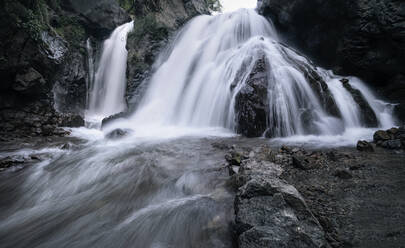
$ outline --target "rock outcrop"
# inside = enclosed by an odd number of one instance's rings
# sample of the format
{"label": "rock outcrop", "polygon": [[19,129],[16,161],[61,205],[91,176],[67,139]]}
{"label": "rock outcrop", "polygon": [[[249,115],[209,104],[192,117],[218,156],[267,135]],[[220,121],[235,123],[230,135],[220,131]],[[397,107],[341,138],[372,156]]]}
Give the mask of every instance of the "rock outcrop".
{"label": "rock outcrop", "polygon": [[259,137],[263,135],[267,128],[269,113],[268,94],[267,95],[268,82],[267,72],[268,64],[267,59],[264,55],[257,60],[246,82],[242,87],[236,96],[235,101],[235,107],[237,128],[237,132],[242,134],[247,137]]}
{"label": "rock outcrop", "polygon": [[359,76],[379,89],[382,95],[394,102],[401,103],[397,108],[397,115],[403,119],[405,118],[405,77],[404,73],[405,63],[405,2],[396,0],[374,0],[370,1],[356,0],[329,1],[325,0],[295,0],[291,1],[273,0],[260,0],[259,5],[259,12],[265,16],[272,19],[276,27],[282,34],[287,42],[310,56],[318,63],[326,67],[331,68],[339,73]]}
{"label": "rock outcrop", "polygon": [[127,94],[127,99],[129,103],[130,110],[134,108],[146,87],[141,83],[150,76],[153,70],[152,65],[155,61],[159,53],[166,45],[171,37],[175,34],[176,30],[193,17],[198,15],[210,13],[210,1],[204,0],[173,0],[169,1],[165,0],[154,0],[152,1],[138,0],[134,2],[136,6],[131,4],[123,5],[134,18],[134,31],[129,34],[127,42],[128,55],[127,78],[128,85]]}
{"label": "rock outcrop", "polygon": [[[307,206],[305,201],[296,188],[280,178],[283,170],[278,164],[269,161],[263,160],[255,156],[255,152],[251,152],[240,164],[240,168],[237,173],[233,176],[238,190],[235,200],[236,230],[238,247],[243,248],[266,247],[329,247],[322,227]],[[238,153],[233,152],[233,157]]]}
{"label": "rock outcrop", "polygon": [[6,0],[1,2],[0,33],[0,76],[3,82],[0,88],[0,132],[10,134],[21,134],[30,136],[59,134],[57,126],[74,126],[83,125],[83,121],[80,117],[85,106],[87,69],[86,60],[86,39],[91,36],[97,42],[101,42],[116,26],[129,20],[129,16],[121,9],[115,0],[91,1],[82,1],[72,0],[59,2],[50,0],[46,1],[35,0],[31,1],[24,0],[14,1]]}

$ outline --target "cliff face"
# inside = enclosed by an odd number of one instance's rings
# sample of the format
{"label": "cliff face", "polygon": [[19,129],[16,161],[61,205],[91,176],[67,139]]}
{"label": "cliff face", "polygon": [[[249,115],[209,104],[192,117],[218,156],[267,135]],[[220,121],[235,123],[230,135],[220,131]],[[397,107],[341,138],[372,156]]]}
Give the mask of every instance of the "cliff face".
{"label": "cliff face", "polygon": [[134,19],[134,31],[129,34],[127,43],[128,55],[127,80],[128,84],[127,97],[130,108],[134,107],[139,99],[145,87],[141,85],[145,78],[148,78],[152,69],[152,65],[159,53],[166,44],[175,31],[193,17],[203,14],[209,14],[212,7],[211,4],[214,1],[204,0],[154,0],[150,1],[142,0],[128,1],[122,0],[122,6],[125,7]]}
{"label": "cliff face", "polygon": [[149,1],[137,0],[63,0],[5,0],[0,3],[0,76],[2,80],[0,87],[0,132],[2,136],[15,133],[31,136],[61,134],[56,127],[63,126],[76,126],[83,125],[82,115],[85,108],[88,72],[86,42],[89,37],[96,55],[100,53],[102,43],[116,27],[131,20],[130,14],[135,22],[135,29],[128,39],[129,60],[128,77],[131,89],[135,88],[131,82],[136,82],[148,70],[160,48],[164,45],[170,34],[186,21],[195,15],[209,12],[209,0],[178,0],[174,1],[160,0]]}
{"label": "cliff face", "polygon": [[1,2],[0,33],[0,76],[2,80],[0,91],[0,129],[3,134],[17,133],[27,135],[45,135],[58,134],[56,127],[61,126],[75,126],[83,124],[83,120],[78,116],[84,107],[86,90],[86,57],[85,42],[88,36],[93,36],[100,41],[119,24],[126,22],[130,19],[114,0],[90,1],[69,0],[61,2],[53,0],[21,0],[17,1],[6,0]]}
{"label": "cliff face", "polygon": [[381,94],[391,101],[401,103],[397,109],[397,115],[405,119],[405,2],[398,0],[354,0],[331,1],[323,0],[294,0],[290,1],[272,0],[261,0],[259,6],[259,11],[267,17],[271,18],[288,43],[292,44],[322,65],[333,69],[339,73],[357,75],[378,88]]}

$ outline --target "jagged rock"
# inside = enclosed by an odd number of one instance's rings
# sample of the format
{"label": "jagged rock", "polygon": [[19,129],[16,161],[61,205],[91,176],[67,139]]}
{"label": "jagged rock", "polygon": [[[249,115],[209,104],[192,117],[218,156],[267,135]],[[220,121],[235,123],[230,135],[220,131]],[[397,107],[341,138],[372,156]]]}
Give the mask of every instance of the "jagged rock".
{"label": "jagged rock", "polygon": [[[312,58],[319,64],[329,68],[333,68],[341,74],[356,75],[381,88],[381,92],[389,99],[394,99],[400,103],[397,107],[399,118],[405,118],[405,100],[404,96],[405,84],[404,70],[405,66],[405,54],[404,50],[405,34],[405,19],[405,2],[394,0],[367,1],[359,0],[343,0],[339,1],[317,0],[294,0],[290,1],[276,0],[259,0],[259,12],[265,16],[272,19],[276,27],[280,31],[287,43],[294,46]],[[336,27],[331,30],[331,26]]]}
{"label": "jagged rock", "polygon": [[[33,68],[31,67],[26,71],[16,75],[15,82],[12,87],[15,91],[21,92],[23,93],[28,91],[40,92],[40,88],[44,86],[46,82],[42,75],[37,71]],[[28,93],[32,94],[32,92]]]}
{"label": "jagged rock", "polygon": [[111,140],[123,138],[124,137],[131,133],[132,131],[127,129],[123,130],[125,129],[116,129],[112,131],[105,135],[107,136],[104,136],[108,139],[113,139]]}
{"label": "jagged rock", "polygon": [[267,59],[264,55],[256,61],[252,71],[243,87],[240,90],[235,99],[235,107],[237,128],[237,132],[249,137],[258,137],[263,135],[267,128],[268,112],[267,86],[268,82],[266,70],[267,66]]}
{"label": "jagged rock", "polygon": [[373,152],[375,151],[373,145],[370,143],[366,141],[358,141],[357,146],[357,150],[362,151],[369,152]]}
{"label": "jagged rock", "polygon": [[377,127],[378,125],[378,121],[376,115],[371,107],[359,90],[353,88],[350,84],[348,79],[342,79],[341,81],[344,87],[352,96],[354,100],[358,105],[361,111],[361,120],[365,123],[367,127]]}
{"label": "jagged rock", "polygon": [[401,149],[402,143],[401,145],[401,140],[399,139],[395,139],[393,140],[389,140],[382,142],[380,146],[384,148],[391,149]]}
{"label": "jagged rock", "polygon": [[334,175],[339,178],[342,179],[349,179],[353,178],[353,176],[348,170],[342,169],[338,169],[340,170],[335,171]]}
{"label": "jagged rock", "polygon": [[303,198],[294,187],[278,177],[283,173],[279,165],[261,160],[257,161],[251,157],[242,164],[238,176],[237,174],[239,188],[235,201],[236,227],[236,232],[238,236],[238,246],[242,248],[265,247],[328,247],[325,237],[325,233],[317,220],[308,208]]}
{"label": "jagged rock", "polygon": [[105,118],[102,120],[102,124],[101,126],[102,128],[106,126],[107,124],[112,122],[113,121],[118,119],[127,117],[128,115],[128,113],[126,112],[122,112],[115,114]]}
{"label": "jagged rock", "polygon": [[113,0],[88,0],[84,1],[80,0],[65,0],[61,2],[63,7],[76,13],[83,17],[82,21],[87,24],[85,26],[89,31],[93,35],[102,39],[106,38],[116,27],[120,25],[130,21],[131,19],[127,13],[122,9],[120,7],[117,1]]}
{"label": "jagged rock", "polygon": [[374,142],[378,143],[380,141],[385,141],[390,139],[391,138],[389,134],[386,131],[380,130],[376,132],[375,132],[373,137],[374,141]]}

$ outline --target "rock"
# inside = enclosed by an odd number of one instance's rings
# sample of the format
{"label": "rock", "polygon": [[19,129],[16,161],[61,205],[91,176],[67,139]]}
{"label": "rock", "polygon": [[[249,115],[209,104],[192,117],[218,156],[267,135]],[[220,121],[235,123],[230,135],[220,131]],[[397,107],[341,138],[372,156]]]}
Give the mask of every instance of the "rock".
{"label": "rock", "polygon": [[116,129],[112,131],[105,135],[107,136],[104,136],[108,139],[110,139],[115,140],[113,139],[118,139],[122,138],[126,136],[132,132],[132,130],[127,129],[123,130],[125,129]]}
{"label": "rock", "polygon": [[364,141],[358,141],[357,146],[357,150],[367,152],[373,152],[375,151],[373,146],[372,144],[368,142],[363,140]]}
{"label": "rock", "polygon": [[127,117],[128,115],[128,113],[126,112],[122,112],[115,114],[105,118],[102,120],[102,124],[101,126],[102,128],[106,126],[107,124],[112,122],[113,121],[118,119]]}
{"label": "rock", "polygon": [[246,162],[242,163],[238,176],[237,174],[239,188],[235,200],[235,213],[236,233],[238,236],[238,247],[242,248],[261,247],[327,247],[327,243],[325,239],[325,234],[321,226],[307,206],[305,201],[296,188],[279,178],[282,173],[282,169],[279,165],[261,160],[256,161],[256,157],[251,157]]}
{"label": "rock", "polygon": [[373,138],[376,143],[380,141],[385,141],[390,139],[391,138],[389,134],[386,131],[380,130],[376,132],[375,131]]}
{"label": "rock", "polygon": [[17,74],[15,79],[15,83],[13,84],[12,88],[16,91],[24,93],[24,92],[31,91],[30,94],[32,94],[32,91],[40,93],[39,89],[44,86],[46,82],[42,75],[37,71],[33,68],[31,67],[26,71],[21,74]]}
{"label": "rock", "polygon": [[349,179],[353,178],[352,174],[347,170],[343,169],[339,169],[335,171],[334,176],[335,176],[341,179]]}
{"label": "rock", "polygon": [[62,3],[62,7],[78,14],[83,17],[82,21],[87,24],[85,26],[91,34],[102,39],[106,38],[116,27],[127,22],[131,20],[130,16],[120,7],[117,1],[113,0],[88,0],[84,1],[78,0],[64,0]]}
{"label": "rock", "polygon": [[266,69],[268,65],[267,59],[263,54],[255,63],[253,69],[244,85],[236,96],[235,99],[235,105],[237,132],[247,137],[259,137],[263,135],[267,128],[268,112],[267,85],[268,81],[267,76]]}
{"label": "rock", "polygon": [[304,170],[308,170],[309,168],[309,164],[305,159],[305,157],[301,157],[293,155],[292,158],[292,163],[294,167]]}
{"label": "rock", "polygon": [[396,139],[394,140],[389,140],[382,142],[381,147],[389,149],[401,149],[402,144],[401,141],[402,140]]}
{"label": "rock", "polygon": [[341,81],[345,89],[350,92],[354,100],[358,105],[361,111],[361,120],[365,123],[367,127],[377,127],[378,125],[378,121],[375,113],[360,91],[356,89],[353,88],[350,84],[348,79],[342,79]]}
{"label": "rock", "polygon": [[[405,66],[405,49],[403,45],[405,41],[405,25],[404,2],[395,0],[366,1],[360,0],[343,0],[339,1],[317,0],[292,0],[287,2],[283,0],[261,0],[258,9],[260,13],[271,19],[287,43],[296,47],[305,54],[311,57],[320,65],[337,70],[339,74],[357,75],[377,87],[381,87],[382,93],[385,97],[401,104],[397,106],[399,113],[398,117],[404,120],[405,102],[404,94],[405,88],[404,70]],[[336,27],[331,30],[331,26]]]}

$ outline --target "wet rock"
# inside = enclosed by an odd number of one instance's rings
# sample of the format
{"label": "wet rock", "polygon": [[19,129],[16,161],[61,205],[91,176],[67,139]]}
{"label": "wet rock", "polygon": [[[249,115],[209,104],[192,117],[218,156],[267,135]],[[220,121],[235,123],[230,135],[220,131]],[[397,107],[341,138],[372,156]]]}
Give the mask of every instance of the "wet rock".
{"label": "wet rock", "polygon": [[[281,0],[261,0],[259,6],[259,12],[273,21],[276,27],[280,31],[287,43],[293,45],[320,64],[329,68],[333,68],[341,74],[347,74],[359,76],[375,86],[381,87],[383,94],[389,99],[393,99],[400,104],[399,109],[402,115],[398,115],[401,119],[405,118],[404,111],[404,80],[405,56],[404,49],[405,35],[404,31],[405,25],[404,5],[403,1],[391,0],[370,1],[354,0],[329,1],[325,0],[293,0],[288,2]],[[331,26],[336,27],[331,30]]]}
{"label": "wet rock", "polygon": [[106,126],[109,123],[113,122],[113,121],[118,119],[127,117],[128,115],[128,113],[126,112],[122,112],[115,114],[105,118],[102,120],[102,124],[101,126],[102,128]]}
{"label": "wet rock", "polygon": [[389,149],[401,149],[402,144],[400,139],[397,139],[393,140],[388,140],[381,143],[381,147]]}
{"label": "wet rock", "polygon": [[107,136],[104,136],[108,139],[113,139],[111,140],[118,139],[119,139],[124,137],[131,133],[132,131],[128,129],[116,129],[112,131],[105,135]]}
{"label": "wet rock", "polygon": [[372,144],[368,142],[363,140],[364,141],[358,141],[357,146],[357,150],[367,152],[373,152],[375,151],[373,146]]}
{"label": "wet rock", "polygon": [[43,87],[46,83],[46,82],[42,75],[37,71],[33,68],[32,67],[27,70],[19,74],[16,75],[15,82],[12,87],[16,91],[24,93],[24,92],[31,91],[30,94],[32,94],[32,91],[39,92],[40,87]]}
{"label": "wet rock", "polygon": [[263,247],[327,247],[324,231],[317,220],[307,206],[304,199],[294,187],[283,180],[279,178],[282,172],[281,166],[251,157],[244,163],[242,163],[238,177],[239,179],[239,187],[237,195],[235,199],[236,231],[238,238],[238,244],[240,248]]}
{"label": "wet rock", "polygon": [[268,82],[266,70],[268,64],[267,59],[264,55],[259,59],[257,60],[252,71],[243,87],[240,90],[235,99],[235,105],[237,132],[247,137],[259,137],[263,135],[267,128],[268,112],[267,86]]}
{"label": "wet rock", "polygon": [[374,142],[378,143],[380,141],[385,141],[390,139],[391,138],[389,134],[386,131],[380,130],[376,132],[375,132],[373,137],[374,141]]}
{"label": "wet rock", "polygon": [[292,163],[294,167],[304,170],[306,170],[310,169],[309,167],[309,163],[310,162],[306,161],[305,157],[301,156],[294,156],[296,155],[292,156]]}
{"label": "wet rock", "polygon": [[344,169],[339,169],[335,171],[334,176],[335,176],[341,179],[349,179],[353,178],[353,176],[348,170]]}
{"label": "wet rock", "polygon": [[378,123],[377,118],[373,110],[362,94],[359,90],[353,88],[350,84],[349,80],[347,79],[342,79],[341,81],[346,90],[351,94],[354,100],[358,105],[360,109],[361,113],[361,117],[362,121],[366,124],[367,127],[377,127]]}

